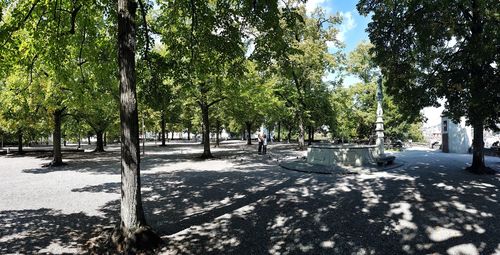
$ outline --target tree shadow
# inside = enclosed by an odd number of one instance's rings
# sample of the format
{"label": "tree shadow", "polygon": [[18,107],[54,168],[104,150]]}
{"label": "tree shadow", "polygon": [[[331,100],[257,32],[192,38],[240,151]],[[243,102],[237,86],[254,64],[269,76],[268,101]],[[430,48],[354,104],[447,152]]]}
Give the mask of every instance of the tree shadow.
{"label": "tree shadow", "polygon": [[[448,254],[490,254],[500,250],[500,239],[497,234],[500,227],[497,217],[500,207],[500,178],[495,176],[476,176],[463,171],[468,161],[445,155],[437,157],[431,152],[421,152],[415,156],[421,160],[404,159],[410,163],[401,168],[356,175],[322,175],[298,173],[284,170],[258,156],[251,155],[240,161],[237,154],[230,168],[218,168],[206,161],[202,169],[186,168],[169,171],[153,171],[158,165],[175,163],[170,156],[151,158],[143,164],[142,183],[143,204],[148,222],[167,241],[161,253],[190,254],[415,254],[431,253]],[[84,214],[65,214],[49,209],[0,212],[0,222],[3,227],[0,237],[0,253],[37,253],[48,247],[69,247],[67,251],[71,253],[71,248],[82,247],[86,240],[95,235],[95,226],[102,227],[113,225],[119,214],[119,200],[111,200],[100,209],[102,216],[88,216]],[[71,192],[119,193],[121,187],[118,181],[76,188]],[[224,152],[227,157],[232,157],[232,153]]]}

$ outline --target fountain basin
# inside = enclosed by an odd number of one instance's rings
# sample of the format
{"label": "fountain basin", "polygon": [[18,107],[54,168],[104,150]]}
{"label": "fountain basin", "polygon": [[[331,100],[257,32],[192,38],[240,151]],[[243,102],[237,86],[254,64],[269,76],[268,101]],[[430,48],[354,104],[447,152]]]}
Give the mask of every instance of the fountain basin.
{"label": "fountain basin", "polygon": [[337,146],[331,145],[316,145],[308,148],[307,157],[307,162],[312,164],[328,166],[331,166],[339,164],[353,166],[373,165],[378,163],[377,160],[378,157],[376,145],[341,145]]}

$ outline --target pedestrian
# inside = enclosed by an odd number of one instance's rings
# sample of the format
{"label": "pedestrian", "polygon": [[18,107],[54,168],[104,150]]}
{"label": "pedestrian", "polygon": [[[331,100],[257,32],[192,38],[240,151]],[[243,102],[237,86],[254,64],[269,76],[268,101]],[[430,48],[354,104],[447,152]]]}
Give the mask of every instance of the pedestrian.
{"label": "pedestrian", "polygon": [[263,150],[263,154],[264,156],[267,152],[267,146],[268,142],[266,134],[264,134],[262,138],[263,144],[263,148],[262,152]]}
{"label": "pedestrian", "polygon": [[262,154],[263,141],[263,137],[261,133],[259,133],[258,136],[258,153],[259,155]]}

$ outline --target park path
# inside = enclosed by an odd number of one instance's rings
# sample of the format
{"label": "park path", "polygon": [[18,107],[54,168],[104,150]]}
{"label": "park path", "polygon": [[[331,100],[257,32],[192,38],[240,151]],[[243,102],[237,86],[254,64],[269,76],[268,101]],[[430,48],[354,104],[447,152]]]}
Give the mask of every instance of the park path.
{"label": "park path", "polygon": [[[198,145],[174,145],[160,149],[150,148],[143,161],[142,175],[144,206],[149,222],[163,237],[166,243],[160,254],[418,254],[425,253],[448,254],[500,254],[499,216],[500,176],[476,176],[463,171],[470,159],[470,155],[447,154],[426,150],[414,150],[398,153],[398,159],[405,162],[404,167],[358,175],[324,175],[300,173],[281,169],[275,159],[276,155],[295,157],[302,155],[286,146],[270,146],[273,157],[262,157],[254,154],[253,147],[229,144],[215,150],[216,160],[200,161],[194,158],[200,150]],[[0,157],[0,226],[0,253],[79,253],[84,242],[103,228],[110,227],[116,222],[119,209],[119,171],[117,151],[102,154],[68,154],[68,166],[57,169],[40,168],[46,160],[30,156],[20,157]],[[488,164],[500,170],[500,159],[487,157]]]}

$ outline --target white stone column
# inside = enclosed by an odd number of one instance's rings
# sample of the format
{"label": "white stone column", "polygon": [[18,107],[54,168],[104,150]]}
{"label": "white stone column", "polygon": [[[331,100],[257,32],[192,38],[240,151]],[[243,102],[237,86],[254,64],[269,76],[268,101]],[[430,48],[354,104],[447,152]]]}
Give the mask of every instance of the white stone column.
{"label": "white stone column", "polygon": [[384,133],[383,114],[383,110],[382,105],[383,101],[382,82],[382,77],[379,77],[378,81],[377,92],[376,101],[377,99],[377,106],[376,129],[375,129],[377,137],[376,142],[377,148],[377,152],[378,156],[384,156]]}

